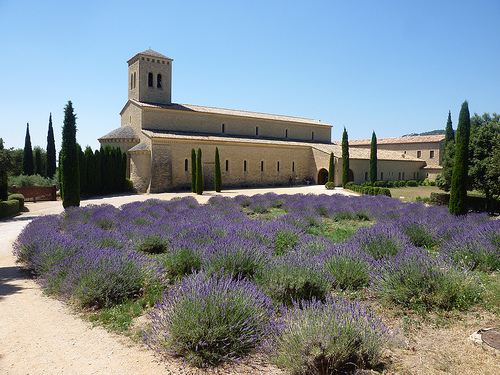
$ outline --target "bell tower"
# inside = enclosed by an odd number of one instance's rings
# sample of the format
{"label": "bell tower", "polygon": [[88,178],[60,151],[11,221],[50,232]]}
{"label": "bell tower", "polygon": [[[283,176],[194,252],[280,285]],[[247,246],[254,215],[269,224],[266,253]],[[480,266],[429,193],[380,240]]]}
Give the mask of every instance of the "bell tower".
{"label": "bell tower", "polygon": [[128,61],[128,100],[133,99],[141,102],[157,104],[171,104],[171,87],[172,65],[173,60],[155,51],[149,49],[136,55]]}

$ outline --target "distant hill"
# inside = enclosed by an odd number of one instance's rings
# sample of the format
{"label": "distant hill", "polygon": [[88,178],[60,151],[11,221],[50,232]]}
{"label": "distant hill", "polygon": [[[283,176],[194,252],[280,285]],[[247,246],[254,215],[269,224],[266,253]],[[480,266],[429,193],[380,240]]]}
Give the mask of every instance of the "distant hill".
{"label": "distant hill", "polygon": [[438,135],[445,134],[445,130],[443,129],[438,129],[440,130],[436,130],[420,133],[412,133],[401,136],[403,137],[422,136],[433,135]]}

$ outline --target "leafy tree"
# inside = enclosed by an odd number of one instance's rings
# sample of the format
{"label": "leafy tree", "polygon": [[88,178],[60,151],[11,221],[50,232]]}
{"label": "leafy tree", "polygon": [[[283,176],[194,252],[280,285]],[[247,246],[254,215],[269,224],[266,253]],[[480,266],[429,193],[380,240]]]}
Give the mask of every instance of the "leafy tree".
{"label": "leafy tree", "polygon": [[496,139],[495,137],[494,144],[492,154],[492,173],[498,176],[497,181],[496,181],[499,187],[500,185],[500,134],[497,134]]}
{"label": "leafy tree", "polygon": [[7,200],[8,194],[8,173],[11,168],[13,164],[12,157],[12,150],[6,149],[4,147],[4,143],[2,138],[0,138],[0,200]]}
{"label": "leafy tree", "polygon": [[342,139],[342,185],[344,189],[346,187],[345,186],[350,180],[349,154],[348,136],[345,126],[344,129]]}
{"label": "leafy tree", "polygon": [[47,138],[47,147],[46,151],[47,165],[46,171],[47,177],[52,178],[56,172],[56,151],[54,135],[52,123],[52,117],[50,113],[49,120],[49,124]]}
{"label": "leafy tree", "polygon": [[76,117],[72,106],[72,102],[68,101],[65,110],[64,120],[62,132],[62,146],[60,154],[60,180],[63,203],[63,207],[78,206],[80,205],[80,175],[76,137]]}
{"label": "leafy tree", "polygon": [[33,155],[30,136],[29,129],[29,124],[28,122],[26,130],[25,143],[23,157],[23,173],[27,175],[33,175],[34,173],[34,166]]}
{"label": "leafy tree", "polygon": [[468,152],[470,133],[470,115],[468,107],[468,102],[464,101],[461,108],[457,130],[456,141],[455,161],[453,169],[450,200],[449,205],[449,212],[456,215],[463,215],[467,213],[467,197],[468,175]]}
{"label": "leafy tree", "polygon": [[192,148],[191,153],[191,189],[193,193],[196,193],[196,170],[197,172],[196,163],[196,152],[194,148]]}
{"label": "leafy tree", "polygon": [[369,169],[370,181],[373,184],[377,179],[377,139],[374,131],[373,130],[371,142],[370,161]]}
{"label": "leafy tree", "polygon": [[330,157],[329,163],[328,180],[327,182],[334,182],[334,156],[333,152],[331,152]]}
{"label": "leafy tree", "polygon": [[471,128],[469,148],[469,167],[468,171],[469,187],[484,192],[486,199],[487,211],[489,211],[492,196],[500,194],[500,186],[498,183],[500,175],[495,167],[494,158],[494,153],[497,139],[500,135],[500,119],[495,116],[493,118],[486,113],[481,119],[476,113],[471,119]]}
{"label": "leafy tree", "polygon": [[216,146],[215,153],[215,191],[220,193],[222,185],[222,180],[220,163],[219,152],[217,147]]}
{"label": "leafy tree", "polygon": [[196,193],[200,195],[203,194],[203,182],[202,161],[202,153],[201,148],[199,148],[197,153],[196,170]]}

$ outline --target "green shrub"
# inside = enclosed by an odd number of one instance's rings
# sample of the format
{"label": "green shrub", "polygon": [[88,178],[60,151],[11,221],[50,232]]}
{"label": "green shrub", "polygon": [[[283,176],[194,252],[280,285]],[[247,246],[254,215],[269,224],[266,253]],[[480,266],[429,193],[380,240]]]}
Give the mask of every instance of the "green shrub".
{"label": "green shrub", "polygon": [[19,201],[19,207],[18,211],[22,211],[24,207],[25,197],[21,194],[11,194],[10,196],[9,194],[8,200],[15,200]]}
{"label": "green shrub", "polygon": [[348,189],[352,189],[355,185],[353,181],[349,181],[351,182],[346,183],[345,188]]}
{"label": "green shrub", "polygon": [[11,200],[3,201],[0,201],[0,217],[4,217],[13,215],[19,212],[19,201],[15,199]]}
{"label": "green shrub", "polygon": [[18,176],[9,176],[8,182],[9,190],[12,193],[12,186],[20,187],[37,186],[43,186],[47,187],[51,186],[56,185],[56,189],[59,189],[59,182],[56,174],[53,178],[46,178],[42,176],[38,175],[20,175]]}
{"label": "green shrub", "polygon": [[387,181],[386,186],[388,187],[386,188],[391,188],[395,186],[393,181]]}
{"label": "green shrub", "polygon": [[375,187],[386,187],[386,183],[383,181],[375,181],[373,185]]}
{"label": "green shrub", "polygon": [[335,186],[334,182],[328,182],[325,184],[325,188],[330,190],[335,188]]}
{"label": "green shrub", "polygon": [[406,182],[406,186],[411,187],[416,187],[418,186],[417,181],[413,180],[409,180]]}
{"label": "green shrub", "polygon": [[389,188],[383,188],[380,190],[380,194],[390,197],[391,197],[391,193]]}

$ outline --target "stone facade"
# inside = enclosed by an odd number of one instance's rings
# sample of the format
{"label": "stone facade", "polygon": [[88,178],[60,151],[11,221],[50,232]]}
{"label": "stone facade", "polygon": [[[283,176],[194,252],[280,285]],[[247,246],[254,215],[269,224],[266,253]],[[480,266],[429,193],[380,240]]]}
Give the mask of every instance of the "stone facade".
{"label": "stone facade", "polygon": [[[150,193],[191,188],[191,149],[202,150],[203,160],[204,186],[206,190],[213,190],[215,149],[219,148],[223,188],[240,186],[247,187],[286,185],[290,183],[325,183],[328,175],[330,153],[334,152],[335,160],[334,183],[341,186],[341,171],[342,165],[340,145],[331,141],[331,125],[315,120],[293,117],[175,103],[171,103],[171,91],[172,59],[148,49],[129,60],[128,101],[121,112],[121,127],[100,138],[101,145],[119,146],[128,155],[129,165],[128,173],[137,191]],[[406,155],[398,150],[383,150],[378,152],[378,170],[383,180],[409,179],[422,179],[426,162],[422,156],[418,157],[412,148],[408,147]],[[364,182],[369,166],[369,152],[360,145],[359,149],[355,146],[350,149],[350,166],[356,184]],[[436,160],[440,160],[441,152],[433,149]]]}

